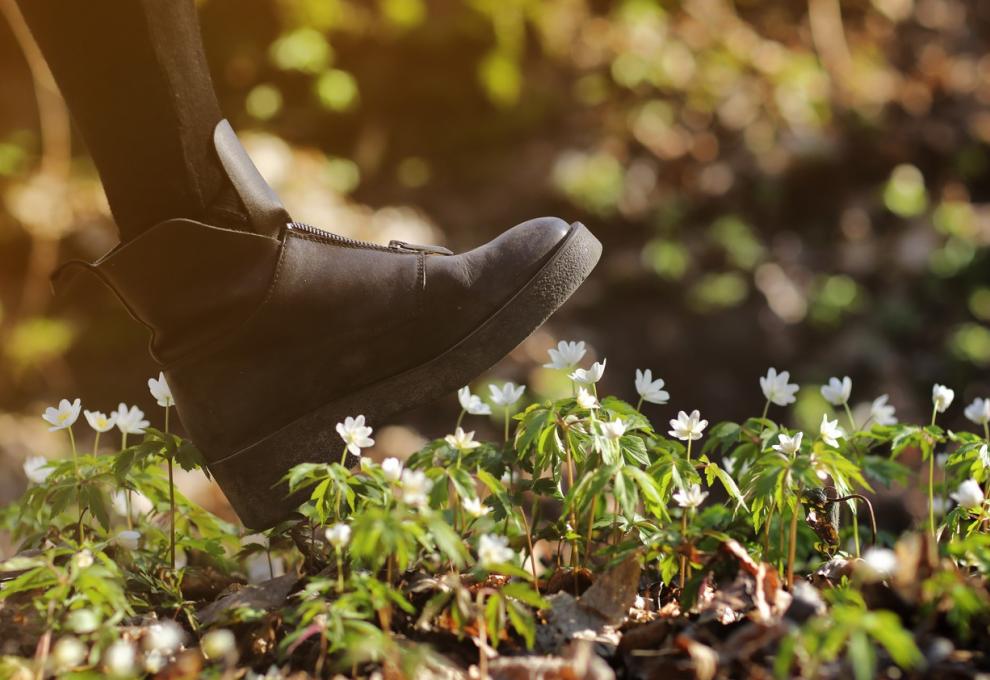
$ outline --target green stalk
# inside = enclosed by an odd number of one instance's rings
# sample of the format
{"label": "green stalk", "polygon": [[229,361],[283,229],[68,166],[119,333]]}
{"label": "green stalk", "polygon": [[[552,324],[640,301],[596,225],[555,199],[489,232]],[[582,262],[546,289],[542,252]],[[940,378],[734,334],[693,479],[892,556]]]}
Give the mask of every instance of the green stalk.
{"label": "green stalk", "polygon": [[509,440],[509,428],[510,410],[508,406],[505,407],[504,428],[504,439],[507,444]]}
{"label": "green stalk", "polygon": [[854,543],[856,557],[860,557],[860,541],[858,527],[858,513],[856,505],[854,503],[850,508],[852,516],[852,524]]}
{"label": "green stalk", "polygon": [[74,437],[73,431],[71,425],[67,429],[70,440],[70,444],[74,463],[75,471],[78,478],[78,457],[76,443]]}
{"label": "green stalk", "polygon": [[786,577],[787,581],[788,589],[792,589],[794,582],[794,565],[796,554],[796,547],[798,519],[798,513],[796,507],[792,513],[790,528],[790,536],[787,563],[787,573]]}
{"label": "green stalk", "polygon": [[528,549],[530,556],[531,569],[534,592],[540,593],[536,567],[535,555],[532,538],[532,532],[529,523],[526,518],[525,511],[520,508],[520,515],[522,519],[526,535]]}
{"label": "green stalk", "polygon": [[455,432],[458,427],[461,427],[462,422],[464,417],[466,413],[466,410],[462,409],[457,419],[455,426]]}
{"label": "green stalk", "polygon": [[[934,474],[935,452],[933,448],[929,453],[929,470],[928,491],[930,530],[933,540],[936,536],[936,531],[934,513],[934,506],[933,502],[934,496]],[[931,425],[935,425],[937,413],[937,405],[935,405],[932,412]]]}
{"label": "green stalk", "polygon": [[344,589],[342,551],[340,547],[335,547],[337,568],[337,589],[338,593],[342,593]]}
{"label": "green stalk", "polygon": [[94,439],[93,450],[93,456],[97,455],[99,442],[101,432],[97,431]]}
{"label": "green stalk", "polygon": [[[176,514],[175,493],[173,462],[170,456],[167,461],[169,484],[170,512],[170,552],[171,568],[174,573],[176,566],[175,516]],[[169,407],[165,406],[165,426],[164,433],[167,437],[169,433]]]}
{"label": "green stalk", "polygon": [[641,396],[638,401],[636,407],[636,411],[640,411],[644,400],[645,399]]}
{"label": "green stalk", "polygon": [[[683,591],[687,576],[688,566],[688,559],[687,555],[682,555],[680,561],[679,587]],[[682,542],[686,539],[688,527],[688,517],[690,513],[690,508],[683,508],[681,519],[681,536]],[[686,456],[687,462],[690,463],[691,455],[692,439],[687,440]]]}
{"label": "green stalk", "polygon": [[855,422],[853,415],[847,401],[842,404],[849,421],[850,425],[850,435],[858,429]]}

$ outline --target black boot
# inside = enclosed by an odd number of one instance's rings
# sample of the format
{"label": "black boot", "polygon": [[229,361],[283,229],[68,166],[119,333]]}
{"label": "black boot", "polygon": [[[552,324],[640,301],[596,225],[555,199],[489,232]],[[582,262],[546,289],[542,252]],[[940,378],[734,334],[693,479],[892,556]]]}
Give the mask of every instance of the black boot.
{"label": "black boot", "polygon": [[296,463],[340,460],[343,445],[333,427],[347,416],[364,414],[372,425],[399,411],[434,400],[472,381],[536,329],[571,295],[596,265],[602,246],[583,225],[544,217],[515,226],[486,245],[456,256],[444,248],[393,242],[386,246],[353,240],[294,222],[245,154],[229,125],[223,120],[214,134],[216,150],[246,209],[255,233],[229,230],[185,219],[168,220],[114,249],[95,264],[74,263],[95,272],[116,294],[134,317],[152,331],[151,354],[163,366],[183,424],[244,524],[259,530],[285,518],[305,498],[289,497],[280,479]]}

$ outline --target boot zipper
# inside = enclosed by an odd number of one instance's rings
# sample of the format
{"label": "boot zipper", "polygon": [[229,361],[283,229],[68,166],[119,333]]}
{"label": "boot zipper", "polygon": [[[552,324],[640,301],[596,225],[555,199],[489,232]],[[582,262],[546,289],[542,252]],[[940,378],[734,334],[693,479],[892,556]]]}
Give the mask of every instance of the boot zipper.
{"label": "boot zipper", "polygon": [[325,240],[345,246],[363,248],[386,252],[399,253],[416,253],[421,252],[426,254],[447,255],[455,254],[448,249],[440,246],[411,244],[403,241],[395,240],[390,241],[388,246],[347,237],[331,233],[304,223],[292,222],[288,224],[290,230],[311,234]]}

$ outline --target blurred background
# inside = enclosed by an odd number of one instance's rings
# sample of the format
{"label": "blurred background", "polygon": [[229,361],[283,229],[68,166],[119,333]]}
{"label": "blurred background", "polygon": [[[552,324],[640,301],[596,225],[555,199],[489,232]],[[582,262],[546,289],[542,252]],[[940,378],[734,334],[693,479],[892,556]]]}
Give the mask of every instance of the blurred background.
{"label": "blurred background", "polygon": [[[759,414],[763,400],[756,380],[770,366],[789,370],[803,388],[787,422],[816,429],[824,404],[816,388],[831,375],[851,375],[857,404],[887,392],[902,419],[927,419],[933,381],[955,387],[958,400],[945,423],[965,428],[961,403],[990,393],[990,154],[990,3],[955,0],[660,1],[641,0],[207,0],[200,3],[206,47],[223,109],[296,219],[364,239],[443,243],[456,250],[474,247],[523,219],[550,214],[585,222],[605,244],[603,260],[590,280],[549,324],[492,371],[491,378],[526,382],[530,399],[566,391],[560,376],[538,368],[557,339],[585,339],[608,364],[601,390],[633,400],[633,369],[650,368],[667,382],[672,404],[646,407],[658,427],[679,410],[698,408],[711,422]],[[65,440],[47,432],[39,413],[62,397],[81,397],[86,408],[110,411],[120,401],[138,404],[161,425],[145,381],[158,370],[146,355],[147,336],[96,282],[81,283],[59,300],[51,295],[47,277],[58,262],[71,258],[96,259],[117,241],[98,177],[10,0],[0,0],[0,436],[0,501],[8,500],[25,486],[20,464],[26,455],[64,456]],[[406,451],[451,429],[458,410],[454,395],[377,431],[379,455]],[[474,418],[470,425],[495,435],[499,426]]]}

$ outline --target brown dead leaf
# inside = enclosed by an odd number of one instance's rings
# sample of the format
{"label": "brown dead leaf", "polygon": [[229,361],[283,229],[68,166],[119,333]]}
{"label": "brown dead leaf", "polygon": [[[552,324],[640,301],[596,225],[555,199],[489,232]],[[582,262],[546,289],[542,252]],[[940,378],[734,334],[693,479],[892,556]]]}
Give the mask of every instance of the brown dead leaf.
{"label": "brown dead leaf", "polygon": [[683,634],[677,636],[674,641],[676,647],[688,653],[692,661],[694,673],[696,680],[713,680],[718,670],[719,655],[714,649]]}

